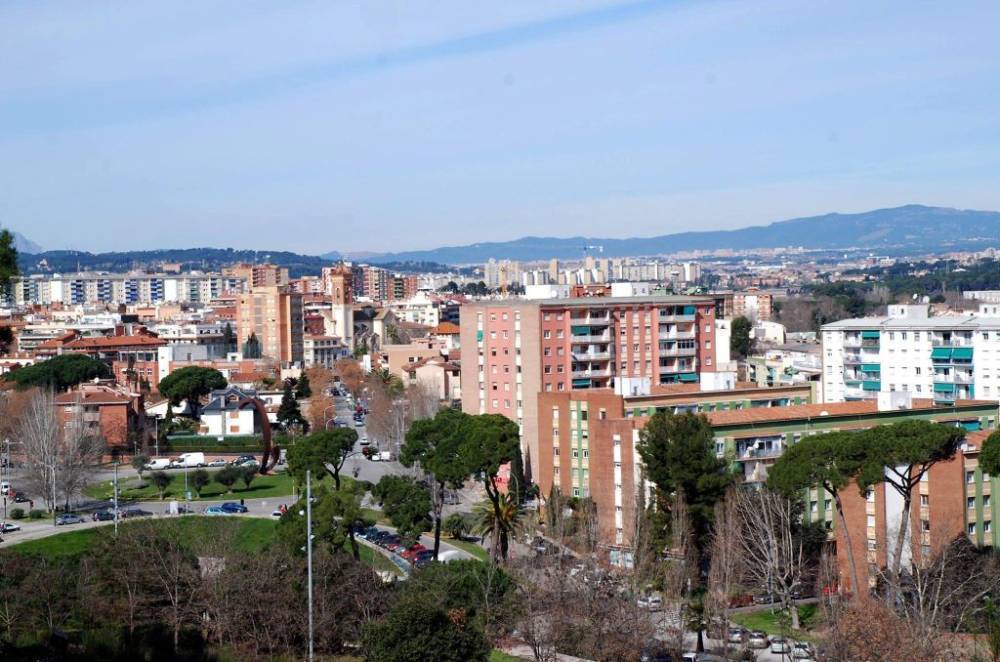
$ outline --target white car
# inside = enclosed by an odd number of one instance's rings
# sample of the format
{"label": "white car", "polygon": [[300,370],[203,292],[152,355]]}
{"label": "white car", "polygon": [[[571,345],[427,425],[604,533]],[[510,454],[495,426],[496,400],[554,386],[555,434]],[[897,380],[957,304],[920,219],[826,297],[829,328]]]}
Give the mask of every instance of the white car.
{"label": "white car", "polygon": [[166,469],[170,467],[172,461],[168,458],[151,458],[149,462],[147,462],[144,468],[147,470],[154,471]]}
{"label": "white car", "polygon": [[366,446],[370,445],[370,441],[366,436],[362,436],[361,438],[360,436],[359,442],[361,446]]}
{"label": "white car", "polygon": [[0,525],[0,533],[9,533],[22,530],[20,526],[14,523],[4,523]]}
{"label": "white car", "polygon": [[10,491],[11,485],[9,482],[5,481],[0,483],[0,495],[8,495]]}
{"label": "white car", "polygon": [[783,637],[779,636],[770,637],[770,652],[780,654],[784,654],[791,653],[792,649],[791,642]]}
{"label": "white car", "polygon": [[637,606],[640,608],[652,611],[658,611],[662,609],[663,605],[662,599],[659,595],[649,594],[650,595],[641,596],[637,601]]}
{"label": "white car", "polygon": [[809,662],[815,659],[811,645],[804,642],[798,642],[794,644],[792,651],[792,658],[796,660],[801,660],[805,662]]}

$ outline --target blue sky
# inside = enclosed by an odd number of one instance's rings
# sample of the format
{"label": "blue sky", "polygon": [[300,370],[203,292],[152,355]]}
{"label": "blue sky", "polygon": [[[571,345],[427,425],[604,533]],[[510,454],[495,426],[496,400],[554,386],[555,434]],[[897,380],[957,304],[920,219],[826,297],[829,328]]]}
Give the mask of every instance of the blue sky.
{"label": "blue sky", "polygon": [[912,203],[1000,210],[1000,2],[905,2],[523,1],[263,2],[10,2],[0,6],[0,222],[48,248],[107,250],[222,245],[318,253],[330,250],[401,250],[539,235],[644,236],[691,229],[730,228],[829,211],[854,211]]}

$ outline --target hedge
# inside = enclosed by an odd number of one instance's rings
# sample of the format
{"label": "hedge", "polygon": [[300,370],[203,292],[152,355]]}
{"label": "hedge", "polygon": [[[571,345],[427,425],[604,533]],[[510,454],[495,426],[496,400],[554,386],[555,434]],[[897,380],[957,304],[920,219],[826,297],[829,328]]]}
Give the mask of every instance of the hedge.
{"label": "hedge", "polygon": [[187,452],[231,452],[260,451],[263,443],[261,437],[252,435],[227,436],[220,442],[215,436],[184,435],[186,436],[168,436],[166,445],[169,451],[174,453]]}

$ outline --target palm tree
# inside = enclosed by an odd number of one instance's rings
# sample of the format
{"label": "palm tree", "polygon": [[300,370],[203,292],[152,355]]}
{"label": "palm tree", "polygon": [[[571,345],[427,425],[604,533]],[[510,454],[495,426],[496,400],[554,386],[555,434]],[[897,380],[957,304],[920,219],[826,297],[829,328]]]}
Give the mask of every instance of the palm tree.
{"label": "palm tree", "polygon": [[489,536],[491,541],[490,545],[493,562],[508,558],[510,538],[515,536],[522,531],[523,526],[524,510],[522,504],[508,493],[500,493],[499,502],[496,510],[490,501],[482,501],[475,506],[474,511],[477,532],[484,537]]}
{"label": "palm tree", "polygon": [[384,368],[371,371],[372,379],[379,383],[385,388],[387,392],[394,396],[398,395],[403,392],[404,386],[402,379],[397,375]]}

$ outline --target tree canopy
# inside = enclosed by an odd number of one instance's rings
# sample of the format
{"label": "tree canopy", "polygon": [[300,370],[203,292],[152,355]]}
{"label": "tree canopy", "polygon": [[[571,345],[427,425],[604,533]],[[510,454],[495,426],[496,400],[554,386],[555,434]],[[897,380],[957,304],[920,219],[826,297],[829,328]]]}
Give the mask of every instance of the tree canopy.
{"label": "tree canopy", "polygon": [[726,469],[726,462],[716,456],[712,430],[706,416],[688,413],[657,412],[647,423],[641,432],[638,450],[648,477],[657,487],[660,506],[669,513],[672,500],[681,492],[688,505],[698,550],[705,549],[713,517],[715,504],[722,498],[733,479]]}
{"label": "tree canopy", "polygon": [[357,432],[352,428],[336,428],[332,430],[320,430],[298,440],[287,452],[288,472],[300,483],[304,482],[306,470],[311,470],[312,474],[318,481],[326,475],[333,476],[336,490],[340,490],[341,486],[340,472],[351,453],[358,438]]}
{"label": "tree canopy", "polygon": [[841,491],[859,472],[865,457],[861,436],[855,432],[832,432],[806,437],[788,448],[768,471],[768,486],[790,498],[802,490],[815,486],[820,486],[832,493]]}
{"label": "tree canopy", "polygon": [[393,475],[384,475],[371,492],[382,506],[384,513],[389,517],[392,524],[404,538],[415,539],[422,533],[429,531],[432,525],[430,513],[432,507],[430,494],[426,488],[416,483],[412,478]]}
{"label": "tree canopy", "polygon": [[172,405],[177,406],[186,399],[190,411],[193,417],[197,417],[200,407],[200,398],[209,394],[214,390],[225,388],[228,383],[222,373],[215,369],[197,366],[190,366],[175,370],[159,381],[158,389],[161,394],[169,399]]}
{"label": "tree canopy", "polygon": [[64,391],[83,382],[98,378],[108,378],[112,376],[110,368],[104,363],[86,355],[73,353],[59,355],[47,360],[7,373],[3,378],[12,381],[21,389],[34,387],[49,388],[58,391]]}
{"label": "tree canopy", "polygon": [[996,431],[989,435],[982,445],[979,456],[979,466],[981,470],[993,476],[1000,475],[1000,431]]}
{"label": "tree canopy", "polygon": [[431,657],[440,662],[484,662],[489,658],[491,646],[482,631],[469,622],[466,613],[461,609],[446,611],[442,608],[428,605],[423,601],[405,599],[396,604],[384,620],[371,623],[365,630],[363,644],[366,659],[372,662],[406,662]]}
{"label": "tree canopy", "polygon": [[302,413],[299,405],[294,395],[292,383],[287,380],[284,384],[284,389],[281,402],[275,418],[287,428],[289,428],[294,425],[301,425],[306,426],[307,422]]}
{"label": "tree canopy", "polygon": [[18,259],[18,252],[15,246],[15,239],[13,233],[6,229],[0,230],[0,300],[9,297],[11,293],[13,281],[19,274]]}
{"label": "tree canopy", "polygon": [[733,319],[731,325],[730,350],[737,356],[743,358],[748,357],[753,350],[753,339],[750,334],[751,334],[753,327],[752,321],[742,315]]}

